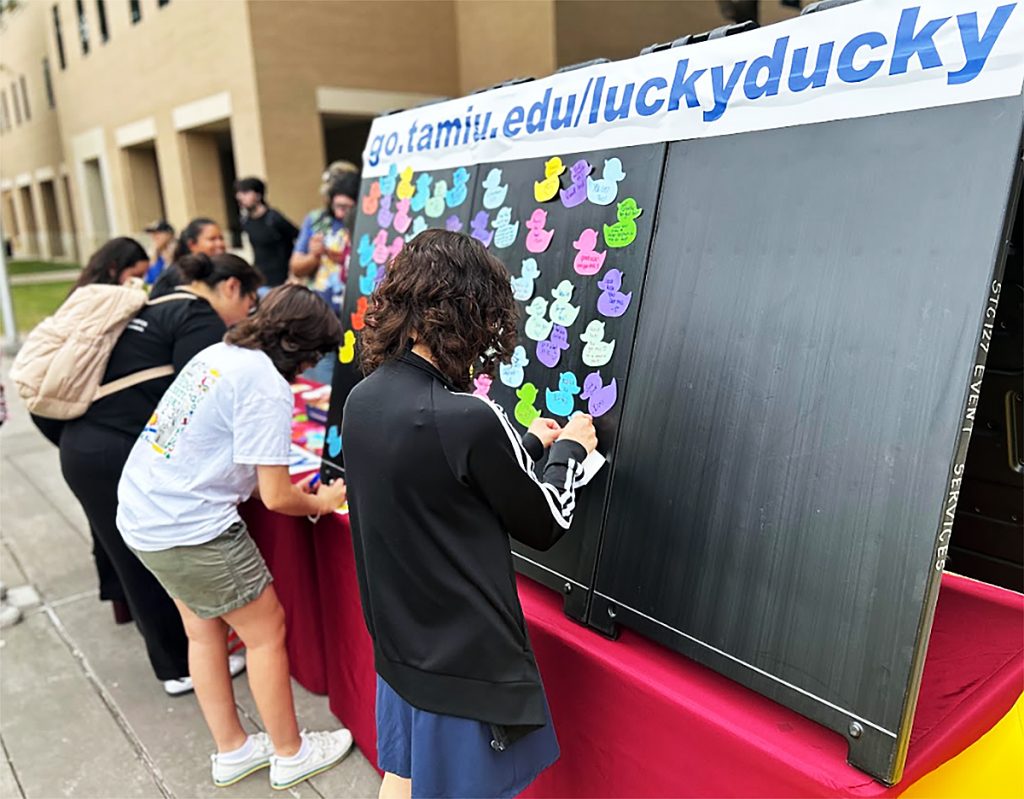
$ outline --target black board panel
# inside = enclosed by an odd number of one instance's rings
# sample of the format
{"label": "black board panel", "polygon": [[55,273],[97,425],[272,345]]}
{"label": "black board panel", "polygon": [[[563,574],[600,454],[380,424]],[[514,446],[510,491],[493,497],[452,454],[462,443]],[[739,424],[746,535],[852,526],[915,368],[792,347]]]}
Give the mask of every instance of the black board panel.
{"label": "black board panel", "polygon": [[424,172],[392,169],[386,176],[362,179],[353,234],[349,271],[341,319],[345,336],[333,374],[331,398],[323,456],[322,475],[328,481],[343,474],[343,445],[340,434],[344,403],[349,393],[361,377],[358,365],[358,342],[368,299],[377,282],[382,279],[386,263],[402,244],[422,230],[433,228],[467,229],[476,181],[477,167],[461,168]]}
{"label": "black board panel", "polygon": [[623,418],[589,621],[598,627],[624,623],[848,736],[851,763],[891,784],[901,775],[941,568],[936,546],[944,519],[967,449],[965,410],[976,402],[969,384],[986,354],[978,345],[1008,235],[1006,217],[1019,163],[1022,99],[1014,98],[677,143],[670,145]]}
{"label": "black board panel", "polygon": [[[594,414],[600,452],[613,459],[653,226],[666,145],[658,144],[480,165],[469,232],[480,240],[508,267],[521,311],[519,341],[526,366],[502,369],[484,393],[505,410],[521,432],[535,412],[563,423],[578,410]],[[565,613],[579,621],[585,618],[611,470],[605,468],[580,492],[573,526],[552,549],[543,553],[514,542],[516,569],[565,594]],[[615,344],[602,354],[600,341],[585,342],[580,338],[594,322],[603,327],[602,341]],[[535,387],[537,399],[527,404],[517,394]],[[563,348],[549,343],[560,335],[554,323],[563,322]],[[587,390],[588,377],[594,390],[592,398]]]}

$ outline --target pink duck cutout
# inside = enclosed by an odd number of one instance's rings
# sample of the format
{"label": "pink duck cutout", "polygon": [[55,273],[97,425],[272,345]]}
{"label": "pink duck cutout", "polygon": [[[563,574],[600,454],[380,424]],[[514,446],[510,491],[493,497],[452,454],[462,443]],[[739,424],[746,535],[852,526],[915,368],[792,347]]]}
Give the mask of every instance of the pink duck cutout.
{"label": "pink duck cutout", "polygon": [[386,263],[389,256],[389,248],[387,242],[387,230],[381,229],[373,239],[374,248],[373,252],[372,259],[375,264],[382,265]]}
{"label": "pink duck cutout", "polygon": [[378,181],[373,181],[370,185],[368,194],[362,199],[362,212],[367,215],[376,215],[381,195],[380,185]]}
{"label": "pink duck cutout", "polygon": [[594,167],[585,159],[579,159],[570,168],[571,185],[567,188],[560,190],[560,199],[565,208],[573,208],[582,204],[587,200],[587,179]]}
{"label": "pink duck cutout", "polygon": [[558,364],[562,352],[569,349],[568,333],[565,327],[554,323],[549,338],[537,343],[536,352],[538,361],[549,368],[554,368]]}
{"label": "pink duck cutout", "polygon": [[393,221],[394,227],[396,231],[403,234],[407,232],[412,222],[412,218],[409,213],[411,200],[406,198],[398,201],[396,205],[396,211]]}
{"label": "pink duck cutout", "polygon": [[633,293],[625,294],[620,291],[622,283],[623,273],[617,269],[610,269],[601,281],[596,285],[603,290],[597,301],[597,311],[606,317],[613,318],[621,317],[628,309]]}
{"label": "pink duck cutout", "polygon": [[570,301],[574,290],[573,284],[567,280],[563,280],[551,292],[554,299],[550,307],[550,319],[555,324],[569,327],[575,322],[580,312],[580,307],[572,305]]}
{"label": "pink duck cutout", "polygon": [[601,179],[587,178],[587,198],[591,203],[604,206],[609,205],[616,200],[618,189],[618,183],[623,180],[625,176],[621,162],[617,157],[605,160]]}
{"label": "pink duck cutout", "polygon": [[412,179],[414,173],[412,168],[407,166],[400,174],[400,180],[396,188],[395,194],[399,200],[410,200],[414,195],[416,190],[413,184]]}
{"label": "pink duck cutout", "polygon": [[588,228],[581,231],[578,239],[573,242],[573,246],[578,252],[574,259],[573,267],[577,274],[587,276],[595,275],[602,269],[607,253],[603,251],[598,253],[595,249],[599,235],[595,229]]}
{"label": "pink duck cutout", "polygon": [[606,365],[612,358],[615,346],[615,340],[604,342],[605,326],[604,322],[597,320],[592,320],[580,338],[586,343],[582,357],[584,364],[595,368]]}
{"label": "pink duck cutout", "polygon": [[389,260],[395,257],[400,253],[404,246],[405,242],[404,238],[401,236],[396,236],[393,240],[389,249]]}
{"label": "pink duck cutout", "polygon": [[471,236],[481,242],[485,247],[489,247],[493,236],[493,232],[489,230],[489,214],[485,211],[481,210],[475,216],[471,222]]}
{"label": "pink duck cutout", "polygon": [[531,216],[525,223],[529,231],[526,238],[526,250],[532,253],[542,253],[549,247],[555,230],[543,230],[547,220],[547,212],[539,208],[534,210]]}
{"label": "pink duck cutout", "polygon": [[392,199],[392,195],[384,195],[380,201],[380,207],[377,216],[377,223],[382,228],[386,228],[390,226],[394,218],[394,214],[391,207]]}
{"label": "pink duck cutout", "polygon": [[521,261],[521,277],[511,277],[511,283],[515,300],[521,302],[525,302],[532,297],[534,290],[534,281],[541,275],[535,258],[528,258]]}
{"label": "pink duck cutout", "polygon": [[482,374],[474,378],[474,383],[475,389],[473,393],[475,395],[486,399],[490,399],[489,394],[493,381],[493,379],[490,375]]}
{"label": "pink duck cutout", "polygon": [[596,371],[588,375],[585,379],[581,399],[588,400],[588,411],[590,415],[596,418],[605,414],[614,406],[617,400],[617,383],[615,378],[605,387],[600,372]]}

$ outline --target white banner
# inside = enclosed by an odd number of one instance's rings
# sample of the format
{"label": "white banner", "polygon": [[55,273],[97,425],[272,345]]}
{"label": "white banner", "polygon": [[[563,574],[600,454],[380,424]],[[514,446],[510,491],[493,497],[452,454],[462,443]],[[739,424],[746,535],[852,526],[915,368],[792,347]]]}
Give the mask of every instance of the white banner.
{"label": "white banner", "polygon": [[913,4],[891,0],[865,1],[805,16],[738,35],[595,66],[375,119],[364,155],[364,176],[384,175],[392,165],[418,171],[575,152],[738,133],[962,103],[1020,94],[1024,77],[1024,11],[1017,3],[994,0],[930,0]]}

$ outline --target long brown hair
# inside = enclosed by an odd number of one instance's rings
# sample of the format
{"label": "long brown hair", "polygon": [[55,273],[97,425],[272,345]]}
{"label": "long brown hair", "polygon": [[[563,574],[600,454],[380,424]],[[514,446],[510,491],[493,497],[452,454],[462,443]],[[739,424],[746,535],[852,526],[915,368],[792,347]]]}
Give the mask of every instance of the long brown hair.
{"label": "long brown hair", "polygon": [[515,345],[518,310],[514,301],[507,269],[476,240],[463,234],[439,230],[428,230],[419,234],[397,254],[388,266],[385,277],[371,297],[361,344],[361,367],[367,375],[385,362],[402,354],[414,338],[428,347],[438,368],[455,387],[465,390],[470,386],[471,372],[493,374],[498,363],[509,359]]}

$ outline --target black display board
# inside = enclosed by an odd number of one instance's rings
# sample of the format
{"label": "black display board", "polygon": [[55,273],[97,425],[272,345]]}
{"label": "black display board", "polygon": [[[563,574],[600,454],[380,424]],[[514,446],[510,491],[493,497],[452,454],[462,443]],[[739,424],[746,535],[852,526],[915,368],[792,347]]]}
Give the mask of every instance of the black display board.
{"label": "black display board", "polygon": [[[475,389],[500,405],[522,433],[537,414],[564,423],[575,411],[593,414],[601,453],[613,460],[653,227],[666,145],[660,144],[481,165],[469,231],[508,267],[521,313],[518,349],[514,363],[503,366],[492,382],[482,378]],[[573,526],[552,549],[543,553],[514,542],[516,569],[565,594],[565,613],[581,622],[586,616],[610,472],[606,467],[579,495]]]}
{"label": "black display board", "polygon": [[620,434],[590,616],[592,625],[627,624],[847,736],[851,763],[889,784],[902,773],[930,627],[987,352],[986,311],[996,304],[1014,180],[1019,180],[1022,98],[1013,98],[678,143],[670,145]]}
{"label": "black display board", "polygon": [[343,445],[340,433],[345,399],[361,377],[358,365],[359,340],[369,296],[384,275],[387,261],[409,240],[423,230],[433,228],[467,231],[477,173],[477,167],[417,172],[392,168],[386,176],[362,180],[352,239],[352,250],[341,319],[344,337],[332,378],[332,397],[323,452],[322,477],[329,481],[344,474]]}

